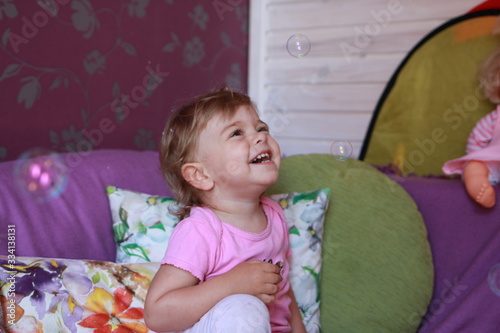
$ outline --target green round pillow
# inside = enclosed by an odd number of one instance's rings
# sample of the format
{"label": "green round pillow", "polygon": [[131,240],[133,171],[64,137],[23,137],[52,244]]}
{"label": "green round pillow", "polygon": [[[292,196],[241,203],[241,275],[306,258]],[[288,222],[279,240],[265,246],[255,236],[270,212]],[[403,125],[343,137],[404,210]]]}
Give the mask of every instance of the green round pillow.
{"label": "green round pillow", "polygon": [[365,163],[358,160],[337,161],[330,155],[311,154],[290,156],[283,159],[279,180],[268,190],[267,194],[311,191],[323,188],[331,188],[330,202],[325,220],[322,255],[323,261],[320,284],[320,312],[322,332],[364,332],[412,332],[416,331],[431,299],[433,288],[433,271],[432,258],[425,225],[414,201],[401,186],[382,173]]}

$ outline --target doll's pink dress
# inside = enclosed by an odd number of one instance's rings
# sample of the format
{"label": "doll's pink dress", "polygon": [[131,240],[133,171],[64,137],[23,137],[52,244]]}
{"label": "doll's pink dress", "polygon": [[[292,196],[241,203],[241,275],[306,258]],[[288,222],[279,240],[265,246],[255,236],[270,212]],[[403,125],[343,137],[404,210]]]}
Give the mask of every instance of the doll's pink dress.
{"label": "doll's pink dress", "polygon": [[[462,174],[463,168],[468,161],[476,160],[485,162],[490,172],[489,179],[492,184],[496,184],[499,183],[500,177],[500,121],[496,121],[490,125],[490,128],[485,128],[483,119],[488,117],[497,119],[500,115],[500,104],[496,109],[479,121],[472,131],[469,139],[468,150],[467,154],[459,158],[448,161],[443,165],[442,169],[445,174]],[[484,141],[471,144],[471,137],[482,137]],[[471,151],[470,146],[476,146],[477,150]],[[478,125],[482,122],[482,128]],[[484,148],[478,148],[478,146],[484,146]]]}

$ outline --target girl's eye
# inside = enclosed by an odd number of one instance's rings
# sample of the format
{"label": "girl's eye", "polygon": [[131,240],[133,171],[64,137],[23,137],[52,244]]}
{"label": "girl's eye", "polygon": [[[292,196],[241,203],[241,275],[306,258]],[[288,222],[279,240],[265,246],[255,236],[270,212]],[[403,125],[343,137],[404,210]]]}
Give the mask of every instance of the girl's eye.
{"label": "girl's eye", "polygon": [[266,126],[262,126],[264,127],[258,128],[258,132],[268,132],[269,130],[270,129]]}
{"label": "girl's eye", "polygon": [[239,136],[242,134],[241,130],[236,130],[232,132],[230,136],[230,137]]}

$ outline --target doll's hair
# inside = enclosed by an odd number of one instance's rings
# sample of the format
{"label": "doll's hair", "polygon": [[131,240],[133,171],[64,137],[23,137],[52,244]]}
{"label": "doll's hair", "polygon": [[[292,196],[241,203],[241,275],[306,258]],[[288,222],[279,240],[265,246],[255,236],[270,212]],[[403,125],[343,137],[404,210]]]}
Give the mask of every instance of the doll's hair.
{"label": "doll's hair", "polygon": [[479,77],[480,85],[485,96],[487,98],[492,102],[496,104],[500,104],[500,48],[497,48],[487,57],[480,68],[479,73]]}
{"label": "doll's hair", "polygon": [[197,148],[199,135],[205,128],[209,120],[218,114],[227,119],[233,117],[240,106],[250,106],[256,109],[255,105],[247,95],[233,91],[225,86],[219,90],[196,97],[191,101],[175,110],[170,116],[164,129],[161,140],[159,157],[161,173],[178,201],[178,207],[170,212],[181,219],[188,216],[192,206],[203,206],[200,190],[194,187],[185,180],[182,174],[182,166],[186,163],[195,162],[193,158]]}

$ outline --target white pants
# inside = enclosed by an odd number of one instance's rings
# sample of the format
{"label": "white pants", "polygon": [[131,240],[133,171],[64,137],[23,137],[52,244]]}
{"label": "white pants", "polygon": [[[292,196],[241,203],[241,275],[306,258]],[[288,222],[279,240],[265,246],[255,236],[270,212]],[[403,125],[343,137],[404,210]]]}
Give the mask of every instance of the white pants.
{"label": "white pants", "polygon": [[238,294],[226,297],[218,303],[201,318],[195,325],[184,332],[187,333],[207,333],[217,332],[240,333],[271,333],[269,312],[265,304],[258,298],[250,295]]}

